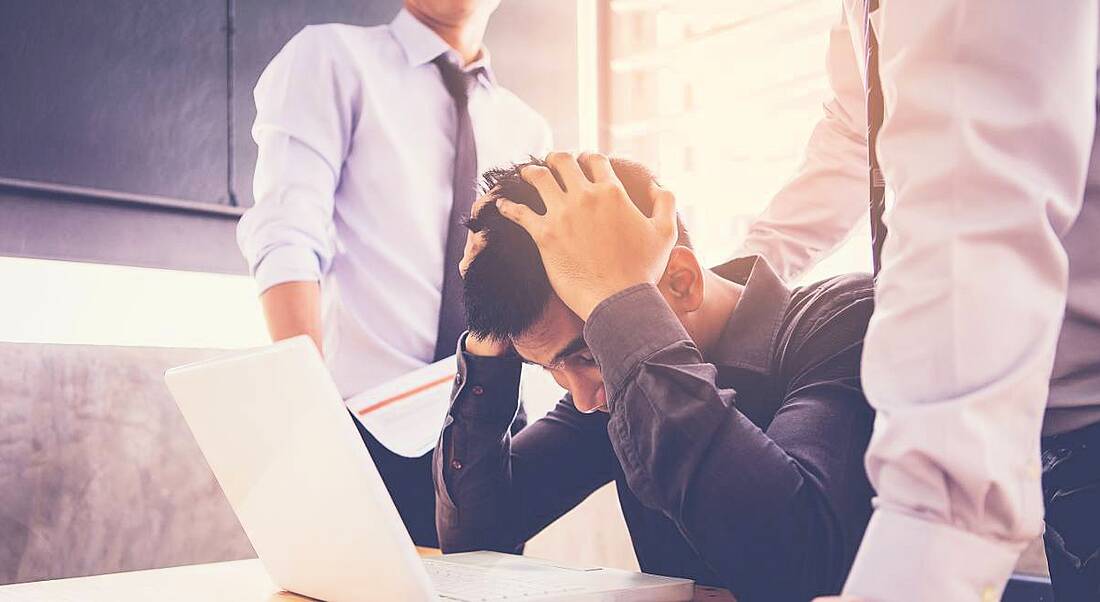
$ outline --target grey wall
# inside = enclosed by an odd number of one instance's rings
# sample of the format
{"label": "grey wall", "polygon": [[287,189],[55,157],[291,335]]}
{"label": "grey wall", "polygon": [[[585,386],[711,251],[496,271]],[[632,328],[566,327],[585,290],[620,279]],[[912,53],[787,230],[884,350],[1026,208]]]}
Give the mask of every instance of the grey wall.
{"label": "grey wall", "polygon": [[164,369],[212,355],[211,351],[24,344],[0,344],[0,507],[0,584],[251,557],[253,552],[162,381]]}
{"label": "grey wall", "polygon": [[57,183],[215,203],[227,203],[227,45],[225,0],[191,0],[185,3],[136,0],[98,0],[93,3],[75,3],[68,0],[37,0],[0,2],[0,78],[5,92],[0,110],[0,177]]}
{"label": "grey wall", "polygon": [[[337,21],[368,25],[387,22],[401,5],[400,0],[203,0],[181,3],[158,0],[107,0],[91,3],[44,0],[0,3],[0,83],[4,98],[0,111],[0,254],[233,273],[245,271],[233,240],[237,208],[252,205],[251,180],[257,152],[249,134],[254,115],[252,89],[263,67],[293,34],[307,24]],[[500,80],[549,118],[560,146],[576,146],[576,2],[559,0],[504,0],[491,26],[488,39]],[[120,241],[88,227],[87,221],[115,220],[103,232],[125,232]],[[29,190],[25,183],[82,187],[49,191]],[[210,224],[191,227],[197,218]],[[110,205],[109,211],[87,207]]]}

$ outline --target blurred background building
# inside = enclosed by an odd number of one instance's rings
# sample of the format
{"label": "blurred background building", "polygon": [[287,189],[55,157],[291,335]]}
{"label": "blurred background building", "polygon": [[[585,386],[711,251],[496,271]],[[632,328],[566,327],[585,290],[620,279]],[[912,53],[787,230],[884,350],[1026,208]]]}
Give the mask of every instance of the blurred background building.
{"label": "blurred background building", "polygon": [[[825,0],[610,0],[601,4],[602,52],[600,58],[600,142],[604,149],[632,157],[652,167],[675,193],[699,251],[711,262],[724,260],[744,236],[751,221],[795,171],[811,129],[820,116],[827,89],[824,60],[828,28],[840,18],[840,4]],[[806,276],[811,281],[836,273],[870,269],[866,232],[858,234],[841,250]]]}

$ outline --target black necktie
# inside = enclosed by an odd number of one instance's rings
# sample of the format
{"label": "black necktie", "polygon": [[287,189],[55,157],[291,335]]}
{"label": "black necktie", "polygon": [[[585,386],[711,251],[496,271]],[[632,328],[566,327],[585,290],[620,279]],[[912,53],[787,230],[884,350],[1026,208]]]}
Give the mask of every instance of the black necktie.
{"label": "black necktie", "polygon": [[878,8],[879,0],[865,0],[864,23],[867,80],[866,91],[868,162],[869,168],[869,192],[870,220],[874,275],[880,271],[882,248],[887,232],[883,217],[885,209],[885,182],[877,157],[877,137],[884,118],[884,105],[878,69],[878,42],[870,22],[870,14]]}
{"label": "black necktie", "polygon": [[444,275],[441,296],[441,302],[434,362],[456,353],[458,338],[466,328],[462,283],[458,265],[463,255],[467,233],[461,219],[469,214],[476,197],[477,163],[476,146],[470,117],[467,106],[469,87],[474,76],[464,72],[443,54],[432,61],[439,70],[445,87],[454,101],[456,112],[455,159],[452,185],[453,197],[448,225],[444,261]]}

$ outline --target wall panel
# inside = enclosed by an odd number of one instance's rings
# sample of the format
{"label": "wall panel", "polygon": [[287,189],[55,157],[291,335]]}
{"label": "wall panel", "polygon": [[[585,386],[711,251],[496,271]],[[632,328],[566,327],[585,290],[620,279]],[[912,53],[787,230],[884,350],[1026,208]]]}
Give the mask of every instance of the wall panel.
{"label": "wall panel", "polygon": [[97,0],[93,3],[58,0],[0,2],[0,81],[4,91],[0,109],[0,177],[63,184],[202,202],[227,202],[227,21],[225,0],[191,0],[184,2],[137,0]]}
{"label": "wall panel", "polygon": [[0,344],[0,437],[0,584],[253,557],[253,551],[162,380],[166,368],[212,356],[214,351],[62,345]]}

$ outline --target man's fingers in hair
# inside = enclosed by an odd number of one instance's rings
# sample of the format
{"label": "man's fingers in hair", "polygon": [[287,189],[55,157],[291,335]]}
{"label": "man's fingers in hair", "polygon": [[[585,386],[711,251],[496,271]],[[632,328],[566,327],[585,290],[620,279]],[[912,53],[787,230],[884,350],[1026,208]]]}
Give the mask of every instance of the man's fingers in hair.
{"label": "man's fingers in hair", "polygon": [[654,181],[650,186],[650,194],[653,200],[653,214],[652,221],[656,224],[658,231],[665,235],[670,235],[676,232],[677,228],[677,217],[675,197],[671,192],[663,188]]}
{"label": "man's fingers in hair", "polygon": [[582,170],[576,159],[572,153],[559,151],[548,154],[546,160],[547,165],[553,169],[561,179],[564,184],[567,191],[576,191],[582,189],[589,184],[589,180]]}
{"label": "man's fingers in hair", "polygon": [[484,248],[486,244],[486,237],[484,232],[470,232],[467,237],[464,250],[464,254],[459,263],[459,267],[460,275],[464,278],[473,260]]}
{"label": "man's fingers in hair", "polygon": [[506,199],[498,199],[496,202],[497,208],[502,216],[524,228],[531,236],[537,240],[542,228],[542,224],[541,217],[527,206],[515,203]]}
{"label": "man's fingers in hair", "polygon": [[535,188],[549,211],[554,207],[559,205],[565,194],[553,174],[548,168],[538,165],[529,165],[522,168],[520,174],[523,179]]}
{"label": "man's fingers in hair", "polygon": [[496,200],[496,195],[499,191],[499,187],[494,187],[475,201],[471,208],[470,217],[477,217],[484,206],[491,203]]}
{"label": "man's fingers in hair", "polygon": [[586,169],[591,178],[591,182],[599,182],[618,181],[617,177],[608,158],[602,154],[586,152],[579,155],[578,162],[582,167]]}

